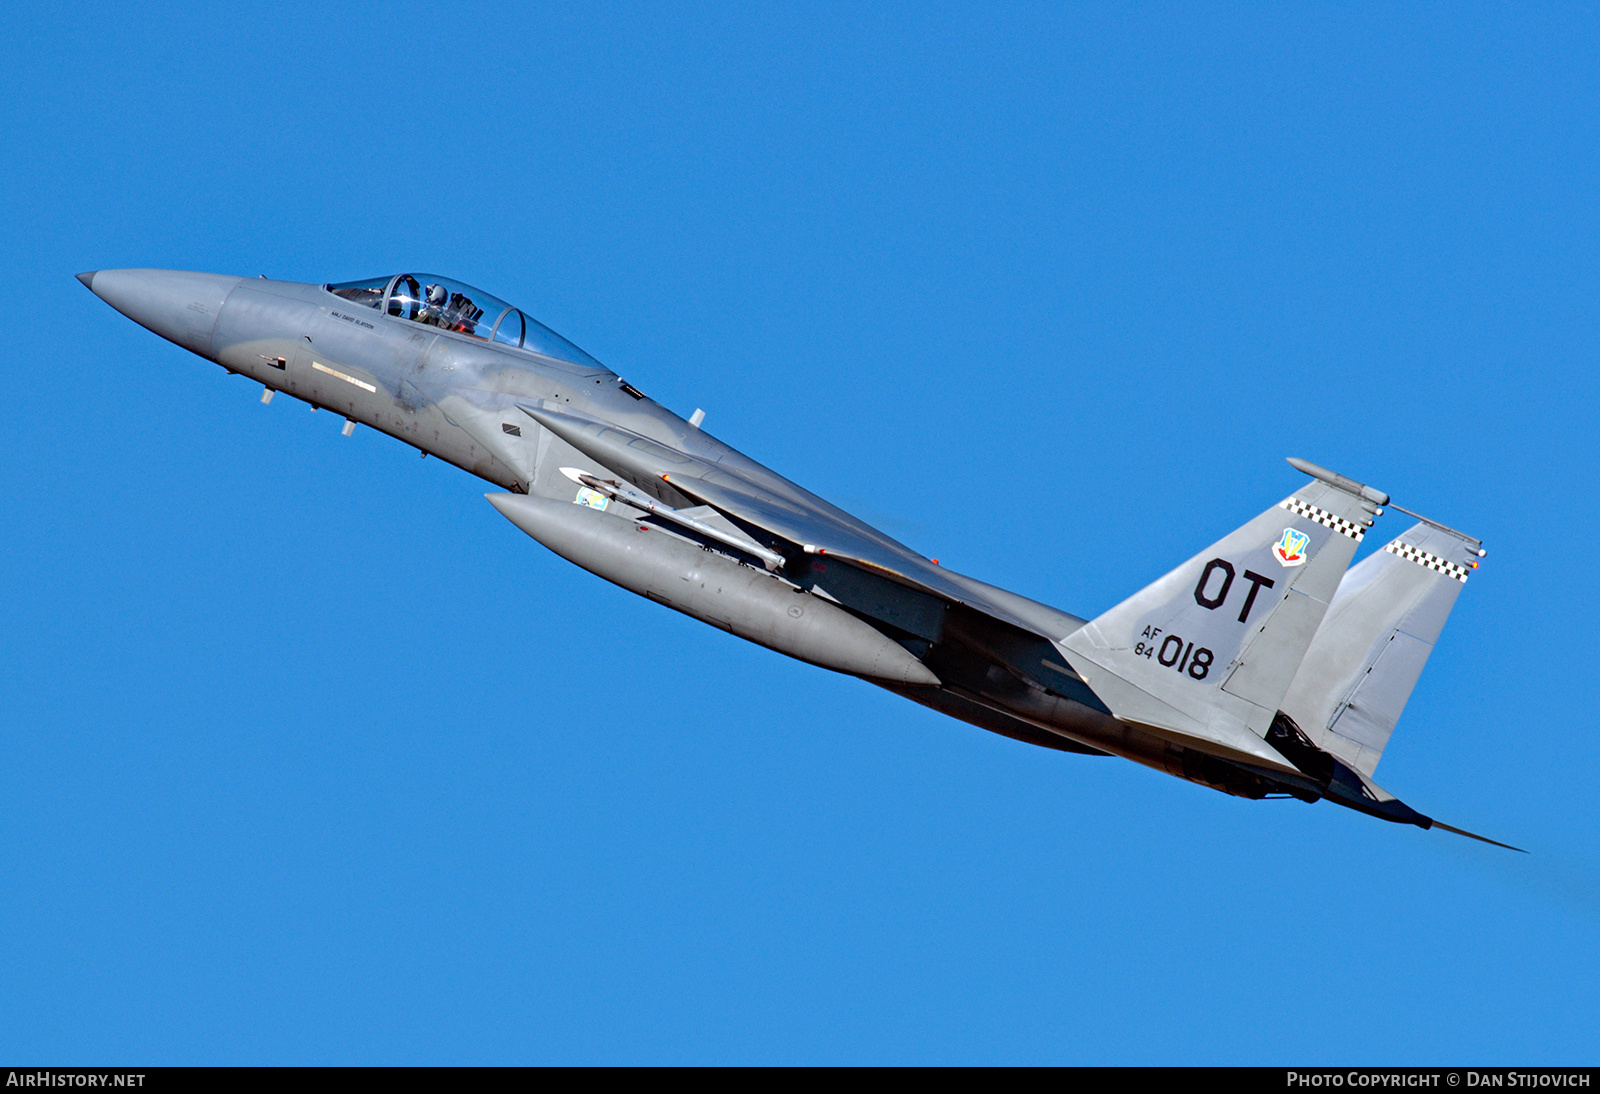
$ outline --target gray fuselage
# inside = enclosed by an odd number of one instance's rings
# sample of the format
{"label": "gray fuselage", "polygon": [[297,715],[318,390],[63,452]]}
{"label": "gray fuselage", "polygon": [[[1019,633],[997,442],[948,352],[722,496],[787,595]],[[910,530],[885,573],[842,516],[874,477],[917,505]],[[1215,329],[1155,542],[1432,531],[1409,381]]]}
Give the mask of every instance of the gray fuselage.
{"label": "gray fuselage", "polygon": [[[341,297],[332,286],[155,270],[110,270],[79,276],[96,295],[154,332],[275,392],[279,391],[402,440],[528,501],[491,498],[508,518],[552,550],[621,586],[789,655],[860,677],[942,712],[1006,736],[1058,750],[1120,756],[1208,786],[1250,798],[1285,791],[1313,800],[1319,785],[1288,770],[1262,770],[1227,754],[1117,719],[1062,655],[1061,641],[1084,625],[1070,614],[947,570],[741,454],[646,396],[550,331],[558,357],[527,343],[496,342],[505,324],[459,293],[452,299],[481,321],[443,323],[417,299],[391,315],[398,277]],[[579,471],[615,484],[614,498],[639,490],[661,504],[668,520],[573,486]]]}

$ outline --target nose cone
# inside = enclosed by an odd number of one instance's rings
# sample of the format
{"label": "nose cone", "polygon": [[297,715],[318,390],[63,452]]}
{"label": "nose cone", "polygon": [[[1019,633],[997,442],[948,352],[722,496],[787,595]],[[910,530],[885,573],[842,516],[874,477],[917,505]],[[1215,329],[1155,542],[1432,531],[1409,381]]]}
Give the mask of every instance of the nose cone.
{"label": "nose cone", "polygon": [[243,278],[232,276],[190,272],[142,269],[95,271],[77,275],[82,283],[108,304],[137,323],[187,349],[207,357],[212,353],[212,335],[218,314],[231,291]]}

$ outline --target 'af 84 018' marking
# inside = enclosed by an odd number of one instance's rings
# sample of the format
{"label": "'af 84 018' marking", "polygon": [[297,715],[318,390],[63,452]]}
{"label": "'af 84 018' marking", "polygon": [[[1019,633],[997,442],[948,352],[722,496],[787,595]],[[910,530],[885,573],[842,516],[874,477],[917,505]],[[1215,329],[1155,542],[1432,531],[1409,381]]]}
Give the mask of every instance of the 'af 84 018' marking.
{"label": "'af 84 018' marking", "polygon": [[1214,659],[1214,651],[1203,647],[1196,649],[1193,642],[1187,642],[1175,634],[1168,633],[1157,645],[1156,639],[1162,635],[1162,628],[1147,626],[1140,637],[1149,641],[1138,641],[1134,648],[1135,655],[1154,660],[1163,666],[1172,668],[1179,673],[1187,673],[1193,680],[1205,680]]}

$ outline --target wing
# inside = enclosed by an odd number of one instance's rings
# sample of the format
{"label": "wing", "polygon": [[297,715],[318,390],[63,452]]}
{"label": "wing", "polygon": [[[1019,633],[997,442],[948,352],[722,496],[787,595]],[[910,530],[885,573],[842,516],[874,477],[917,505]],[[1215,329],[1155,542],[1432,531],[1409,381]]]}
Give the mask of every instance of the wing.
{"label": "wing", "polygon": [[[753,464],[740,470],[704,459],[606,421],[519,402],[520,411],[583,454],[639,484],[662,484],[698,505],[709,506],[751,532],[768,537],[770,546],[795,558],[811,557],[815,563],[797,568],[824,575],[831,560],[910,592],[909,597],[879,588],[878,599],[899,602],[889,622],[916,636],[926,627],[904,626],[939,610],[939,605],[964,607],[1045,639],[1058,640],[1084,623],[1077,617],[942,567],[817,496]],[[829,582],[861,582],[853,575],[819,580],[825,591]],[[919,602],[918,594],[938,603]]]}

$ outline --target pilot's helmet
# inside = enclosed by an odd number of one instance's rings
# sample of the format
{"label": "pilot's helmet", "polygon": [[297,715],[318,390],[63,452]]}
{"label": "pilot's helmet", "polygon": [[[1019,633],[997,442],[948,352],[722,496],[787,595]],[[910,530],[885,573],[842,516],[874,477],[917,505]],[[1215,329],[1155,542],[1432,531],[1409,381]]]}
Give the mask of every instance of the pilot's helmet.
{"label": "pilot's helmet", "polygon": [[442,285],[434,284],[428,286],[426,292],[427,304],[436,307],[442,307],[448,299],[448,292]]}

